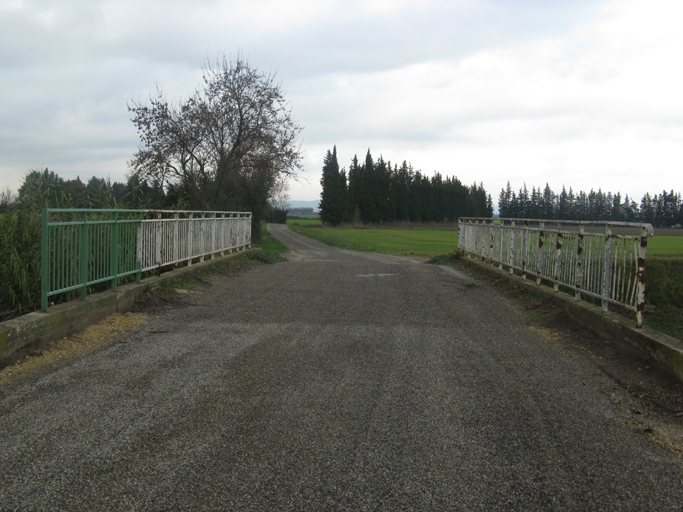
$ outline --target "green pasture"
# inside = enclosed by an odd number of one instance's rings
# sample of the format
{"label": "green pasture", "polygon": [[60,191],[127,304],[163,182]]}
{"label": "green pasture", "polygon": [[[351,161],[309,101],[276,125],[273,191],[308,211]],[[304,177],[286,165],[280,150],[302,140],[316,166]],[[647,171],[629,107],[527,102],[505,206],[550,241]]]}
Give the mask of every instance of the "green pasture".
{"label": "green pasture", "polygon": [[292,229],[305,235],[328,244],[349,249],[400,255],[431,256],[451,252],[457,249],[457,231],[372,228],[367,229],[345,228],[325,228],[307,229],[299,222],[300,226],[290,225]]}
{"label": "green pasture", "polygon": [[652,254],[665,255],[663,254],[679,255],[683,255],[683,236],[669,235],[657,236],[657,235],[648,239],[647,253]]}
{"label": "green pasture", "polygon": [[303,227],[312,226],[322,226],[322,222],[319,217],[313,216],[307,217],[287,218],[287,225],[291,226],[297,224]]}
{"label": "green pasture", "polygon": [[[457,231],[441,229],[429,229],[426,225],[421,229],[406,229],[390,227],[374,228],[333,228],[323,227],[319,217],[300,218],[294,219],[287,219],[287,224],[293,229],[307,236],[332,245],[358,250],[374,252],[385,252],[390,254],[431,256],[442,253],[450,252],[457,248]],[[683,235],[658,235],[649,239],[647,253],[653,255],[683,255]],[[318,229],[304,229],[312,227]]]}

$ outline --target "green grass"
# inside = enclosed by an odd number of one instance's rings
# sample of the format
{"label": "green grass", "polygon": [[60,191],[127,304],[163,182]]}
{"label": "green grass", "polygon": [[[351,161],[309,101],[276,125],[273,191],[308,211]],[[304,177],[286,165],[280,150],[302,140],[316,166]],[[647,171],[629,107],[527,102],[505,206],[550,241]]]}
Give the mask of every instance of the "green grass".
{"label": "green grass", "polygon": [[649,256],[646,260],[646,296],[648,303],[660,308],[671,306],[683,310],[683,258],[666,256]]}
{"label": "green grass", "polygon": [[646,310],[644,316],[644,324],[647,326],[683,341],[683,314],[679,308],[671,307],[664,307],[651,310]]}
{"label": "green grass", "polygon": [[672,254],[683,255],[683,236],[668,235],[658,236],[657,235],[648,239],[647,252],[649,254]]}
{"label": "green grass", "polygon": [[363,229],[349,228],[324,228],[312,229],[292,224],[290,228],[309,237],[328,244],[348,249],[400,255],[433,256],[457,250],[457,232],[452,230],[425,230],[378,228]]}
{"label": "green grass", "polygon": [[257,244],[254,244],[254,246],[259,248],[261,252],[273,254],[279,254],[283,253],[288,252],[289,249],[283,244],[270,234],[267,229],[267,223],[263,222],[261,229],[261,242]]}

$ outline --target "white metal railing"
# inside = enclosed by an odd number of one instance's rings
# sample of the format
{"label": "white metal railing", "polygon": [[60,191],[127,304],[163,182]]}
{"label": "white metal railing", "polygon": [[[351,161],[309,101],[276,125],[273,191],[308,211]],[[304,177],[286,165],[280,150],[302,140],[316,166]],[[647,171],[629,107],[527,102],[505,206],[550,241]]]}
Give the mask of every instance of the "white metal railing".
{"label": "white metal railing", "polygon": [[[645,264],[647,237],[655,235],[651,224],[615,222],[547,221],[536,219],[514,219],[460,218],[458,248],[493,264],[498,263],[500,269],[506,266],[512,275],[514,269],[521,271],[524,280],[529,275],[535,275],[537,284],[541,284],[544,279],[553,283],[554,291],[559,291],[559,285],[575,290],[575,300],[581,300],[581,293],[601,300],[603,309],[607,312],[610,302],[636,312],[637,326],[642,326],[645,288]],[[638,229],[638,234],[627,233]],[[596,232],[597,228],[603,228],[603,232]],[[615,235],[614,229],[623,233]]]}
{"label": "white metal railing", "polygon": [[138,234],[138,258],[144,271],[171,264],[175,265],[186,260],[190,266],[193,259],[198,258],[202,261],[208,256],[212,258],[218,253],[222,254],[251,245],[251,212],[188,211],[146,210]]}

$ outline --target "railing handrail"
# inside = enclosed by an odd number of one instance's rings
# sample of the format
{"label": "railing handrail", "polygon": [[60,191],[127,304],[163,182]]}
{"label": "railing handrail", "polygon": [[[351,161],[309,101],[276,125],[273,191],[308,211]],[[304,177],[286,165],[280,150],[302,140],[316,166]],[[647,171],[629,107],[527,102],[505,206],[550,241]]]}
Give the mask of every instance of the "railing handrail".
{"label": "railing handrail", "polygon": [[230,211],[225,211],[191,210],[165,210],[149,209],[145,209],[144,212],[147,213],[170,213],[174,214],[187,213],[213,214],[237,214],[244,215],[248,217],[252,217],[252,212]]}
{"label": "railing handrail", "polygon": [[[637,326],[642,326],[645,291],[645,263],[647,238],[655,234],[650,223],[613,222],[609,221],[575,221],[531,219],[460,218],[458,248],[489,261],[492,266],[497,261],[500,270],[507,267],[511,275],[515,269],[521,272],[523,280],[535,273],[537,284],[541,286],[542,280],[551,281],[555,292],[559,291],[560,285],[575,290],[575,300],[581,300],[581,295],[585,294],[602,300],[603,310],[608,311],[608,302],[636,311]],[[612,233],[614,227],[638,228],[641,234],[625,235]],[[604,233],[586,231],[586,226],[604,226]],[[579,226],[577,231],[561,230],[563,225]]]}
{"label": "railing handrail", "polygon": [[618,221],[593,221],[571,220],[540,219],[518,218],[460,217],[459,221],[492,224],[496,225],[494,221],[507,222],[532,222],[536,224],[544,223],[546,227],[553,224],[562,225],[571,225],[623,227],[630,227],[640,229],[646,229],[649,236],[654,236],[654,227],[649,223]]}
{"label": "railing handrail", "polygon": [[[116,289],[118,278],[134,274],[139,282],[142,271],[187,261],[190,266],[194,257],[203,260],[208,254],[212,259],[215,254],[238,250],[251,244],[252,212],[186,210],[78,209],[50,208],[41,210],[41,310],[48,311],[48,297],[80,289],[81,299],[85,300],[88,286],[109,281],[111,289]],[[150,214],[174,214],[174,218],[142,219],[145,215]],[[61,214],[53,221],[49,220],[52,214]],[[177,218],[187,213],[188,218]],[[171,225],[171,232],[165,226]]]}
{"label": "railing handrail", "polygon": [[40,211],[45,210],[50,213],[113,213],[113,212],[120,213],[140,213],[146,210],[134,209],[101,209],[79,208],[47,208]]}

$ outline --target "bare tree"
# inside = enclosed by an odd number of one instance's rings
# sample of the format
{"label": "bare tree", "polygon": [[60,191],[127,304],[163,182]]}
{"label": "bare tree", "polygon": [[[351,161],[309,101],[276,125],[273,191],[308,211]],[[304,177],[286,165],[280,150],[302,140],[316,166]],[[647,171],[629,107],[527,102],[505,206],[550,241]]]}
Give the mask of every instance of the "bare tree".
{"label": "bare tree", "polygon": [[290,198],[288,191],[289,191],[289,185],[286,177],[281,177],[277,179],[270,192],[269,203],[275,209],[284,211],[288,209],[288,202]]}
{"label": "bare tree", "polygon": [[254,222],[259,221],[271,190],[279,178],[296,174],[301,164],[301,148],[298,139],[302,129],[294,119],[280,86],[273,75],[263,73],[250,66],[244,58],[239,56],[229,62],[224,56],[213,65],[205,65],[202,86],[187,100],[169,102],[159,88],[148,106],[134,102],[128,106],[141,139],[140,148],[129,164],[142,179],[151,179],[187,198],[191,206],[215,209],[230,208],[250,208],[254,214]]}
{"label": "bare tree", "polygon": [[13,205],[16,200],[16,196],[9,186],[6,186],[4,189],[0,190],[0,211],[6,211],[9,207]]}

